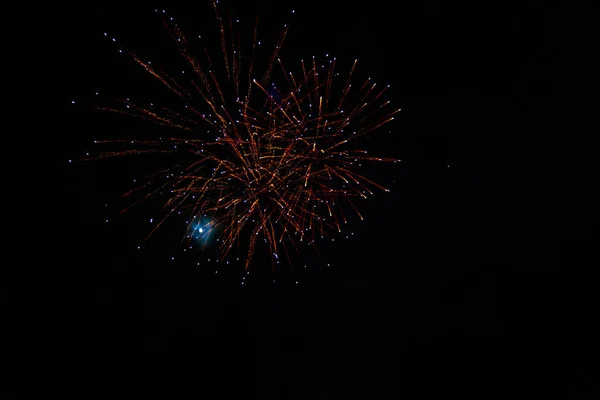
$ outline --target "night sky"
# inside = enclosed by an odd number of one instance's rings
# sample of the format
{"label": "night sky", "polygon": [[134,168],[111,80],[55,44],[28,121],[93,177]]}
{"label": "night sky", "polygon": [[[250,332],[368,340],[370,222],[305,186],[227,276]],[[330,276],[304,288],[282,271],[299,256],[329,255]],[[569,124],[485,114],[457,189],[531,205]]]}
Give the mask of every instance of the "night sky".
{"label": "night sky", "polygon": [[[268,26],[290,25],[284,56],[296,59],[329,53],[350,63],[356,56],[375,80],[392,86],[387,98],[403,110],[381,136],[375,133],[365,146],[379,154],[402,159],[401,164],[374,167],[367,175],[391,186],[391,193],[380,192],[361,205],[366,219],[352,221],[353,236],[320,243],[322,258],[307,251],[295,276],[282,271],[273,285],[269,264],[258,262],[256,275],[241,287],[239,272],[214,276],[214,269],[199,267],[191,256],[171,260],[185,227],[172,224],[137,251],[148,230],[149,209],[145,206],[119,217],[121,197],[144,166],[132,159],[68,164],[94,150],[93,140],[136,134],[140,121],[91,110],[97,92],[104,96],[146,98],[160,96],[138,67],[125,60],[102,34],[107,30],[132,46],[169,45],[153,8],[91,7],[71,13],[64,26],[71,34],[64,38],[64,77],[65,129],[57,156],[64,162],[62,216],[57,219],[63,251],[60,271],[62,316],[59,323],[67,366],[61,391],[68,398],[102,398],[124,394],[137,397],[180,398],[318,399],[471,397],[476,398],[541,397],[559,393],[561,398],[585,398],[593,377],[586,366],[591,357],[593,285],[589,269],[600,264],[593,244],[598,242],[597,226],[582,208],[594,204],[591,196],[583,196],[568,218],[557,217],[557,197],[566,197],[536,157],[542,152],[550,160],[547,138],[560,123],[559,59],[564,56],[560,33],[561,11],[539,1],[523,1],[517,6],[486,6],[437,1],[378,3],[307,0],[301,2],[249,1],[231,8],[241,19],[260,15],[266,41],[273,41]],[[190,31],[206,31],[194,16],[212,12],[207,1],[183,6],[164,5],[168,12]],[[571,188],[585,181],[572,178]]]}

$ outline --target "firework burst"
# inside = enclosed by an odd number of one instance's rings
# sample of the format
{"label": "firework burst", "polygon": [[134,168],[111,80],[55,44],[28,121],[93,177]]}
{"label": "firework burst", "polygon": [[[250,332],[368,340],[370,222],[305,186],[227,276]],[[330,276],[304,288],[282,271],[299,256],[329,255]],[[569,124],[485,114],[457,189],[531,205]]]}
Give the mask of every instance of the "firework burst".
{"label": "firework burst", "polygon": [[96,158],[154,153],[176,154],[177,160],[173,166],[146,177],[126,195],[132,199],[129,208],[148,199],[160,197],[162,211],[148,237],[172,215],[185,212],[191,221],[182,240],[188,243],[204,239],[212,232],[219,232],[218,248],[223,260],[233,249],[246,252],[245,267],[249,267],[258,242],[265,242],[274,264],[284,255],[291,264],[290,253],[298,250],[299,242],[305,241],[312,245],[316,239],[341,230],[349,212],[362,217],[355,202],[379,190],[389,191],[361,174],[361,162],[394,162],[399,160],[370,156],[366,151],[355,147],[361,138],[393,120],[397,112],[383,96],[388,86],[381,88],[369,78],[355,85],[353,78],[358,65],[356,60],[343,72],[338,72],[336,58],[326,57],[324,62],[318,62],[313,58],[300,61],[295,71],[287,70],[280,58],[280,51],[289,29],[284,27],[271,53],[265,58],[258,57],[258,18],[250,35],[243,35],[229,17],[220,15],[217,3],[213,2],[219,34],[219,50],[213,54],[204,46],[194,46],[176,24],[165,18],[165,24],[185,65],[184,73],[176,79],[128,50],[121,49],[149,74],[164,85],[182,104],[181,108],[137,105],[126,99],[116,106],[98,108],[146,119],[180,134],[151,139],[96,141],[111,147]]}

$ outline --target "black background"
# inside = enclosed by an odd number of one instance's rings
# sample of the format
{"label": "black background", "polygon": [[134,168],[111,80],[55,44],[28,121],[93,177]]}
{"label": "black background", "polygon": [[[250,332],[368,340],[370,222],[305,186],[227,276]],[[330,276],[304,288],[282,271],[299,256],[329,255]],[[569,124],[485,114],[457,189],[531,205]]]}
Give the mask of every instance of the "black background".
{"label": "black background", "polygon": [[[272,2],[233,4],[234,15],[251,19],[259,12],[262,26],[290,24],[287,54],[296,58],[329,52],[347,62],[357,57],[375,80],[392,85],[389,97],[402,110],[388,132],[370,139],[369,149],[404,160],[399,164],[371,172],[383,182],[393,181],[391,193],[378,194],[364,204],[365,221],[352,221],[353,238],[324,243],[324,259],[307,255],[309,266],[293,278],[273,284],[267,275],[240,286],[240,274],[217,277],[188,258],[171,262],[178,232],[168,230],[141,251],[135,249],[146,232],[144,212],[117,218],[119,197],[129,186],[138,167],[132,162],[67,163],[93,150],[93,140],[135,134],[140,122],[90,110],[97,93],[146,99],[155,94],[140,70],[125,60],[102,34],[105,30],[132,46],[169,45],[152,7],[102,7],[70,10],[64,55],[58,60],[64,67],[65,130],[59,155],[64,161],[64,189],[57,248],[61,257],[60,316],[55,325],[65,344],[61,353],[68,366],[56,382],[70,398],[121,394],[164,397],[196,396],[292,399],[460,396],[483,398],[554,395],[576,398],[589,391],[592,378],[587,366],[592,359],[594,285],[591,271],[598,264],[596,212],[583,211],[594,205],[593,183],[581,174],[566,177],[555,167],[574,147],[558,152],[549,145],[551,138],[570,124],[565,109],[562,61],[570,56],[563,30],[563,11],[543,2],[530,1],[492,6],[439,1],[374,3],[304,1],[295,5]],[[203,4],[164,7],[189,31],[207,31],[212,27],[196,26],[196,17],[211,12],[209,5]],[[266,27],[265,42],[275,40]]]}

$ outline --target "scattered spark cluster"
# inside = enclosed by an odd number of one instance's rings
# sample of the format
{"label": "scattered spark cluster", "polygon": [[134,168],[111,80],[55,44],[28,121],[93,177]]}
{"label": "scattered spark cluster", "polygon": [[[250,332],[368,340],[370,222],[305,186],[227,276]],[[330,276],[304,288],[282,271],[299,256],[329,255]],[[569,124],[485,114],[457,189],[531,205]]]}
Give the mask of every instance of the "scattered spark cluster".
{"label": "scattered spark cluster", "polygon": [[[126,98],[118,106],[97,108],[150,120],[180,134],[151,139],[96,141],[111,148],[90,159],[153,153],[176,155],[176,164],[135,182],[137,186],[125,194],[133,199],[126,209],[151,198],[160,198],[161,216],[149,220],[154,225],[148,237],[173,215],[187,215],[186,249],[212,235],[223,263],[232,256],[232,251],[246,253],[243,261],[247,271],[258,243],[265,242],[274,266],[283,256],[291,263],[290,255],[304,241],[314,248],[315,239],[328,237],[332,233],[341,232],[351,213],[363,218],[356,204],[378,190],[390,191],[363,175],[363,164],[370,162],[396,162],[400,160],[373,156],[356,146],[362,138],[393,120],[399,109],[393,109],[383,96],[389,86],[380,87],[369,78],[356,84],[353,79],[357,66],[357,59],[344,72],[336,70],[337,60],[326,55],[324,63],[314,59],[300,60],[297,71],[286,70],[279,54],[288,31],[285,25],[272,52],[266,59],[258,58],[258,18],[250,35],[242,35],[233,19],[221,16],[216,1],[212,1],[220,39],[218,51],[209,51],[205,45],[194,45],[202,36],[190,41],[170,18],[165,18],[165,25],[172,36],[185,66],[176,79],[123,47],[118,50],[127,54],[149,74],[170,90],[183,105],[179,108],[135,104]],[[249,46],[241,45],[248,38]]]}

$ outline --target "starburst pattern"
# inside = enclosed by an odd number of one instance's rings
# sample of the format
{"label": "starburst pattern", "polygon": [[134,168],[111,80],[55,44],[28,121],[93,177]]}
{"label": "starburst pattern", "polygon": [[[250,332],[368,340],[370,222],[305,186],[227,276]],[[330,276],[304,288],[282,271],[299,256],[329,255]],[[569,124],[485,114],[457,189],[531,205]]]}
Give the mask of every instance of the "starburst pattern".
{"label": "starburst pattern", "polygon": [[[295,73],[286,69],[279,54],[289,29],[285,25],[273,50],[259,69],[261,61],[258,57],[258,18],[251,35],[244,36],[230,17],[221,17],[216,0],[212,2],[221,41],[218,58],[204,46],[194,45],[168,17],[164,23],[172,36],[185,66],[178,78],[170,76],[129,50],[121,49],[149,74],[163,84],[183,105],[180,109],[155,105],[143,106],[124,99],[119,106],[98,108],[142,118],[168,128],[164,137],[150,139],[95,141],[112,147],[95,158],[156,153],[175,154],[176,164],[146,177],[126,195],[133,199],[125,210],[147,199],[159,198],[162,211],[148,237],[174,214],[185,212],[192,217],[184,241],[203,239],[211,232],[219,232],[218,246],[223,260],[234,249],[246,251],[245,266],[249,267],[259,238],[264,240],[275,265],[283,250],[289,262],[291,249],[298,251],[298,243],[305,241],[312,245],[316,239],[340,230],[347,219],[348,210],[362,218],[356,202],[378,190],[390,191],[363,175],[361,168],[364,162],[395,162],[400,160],[373,156],[356,146],[360,139],[393,120],[399,109],[393,109],[383,96],[388,87],[381,88],[369,78],[357,84],[353,84],[357,60],[343,73],[337,71],[337,59],[327,56],[323,62],[301,60]],[[181,134],[171,135],[177,129]]]}

